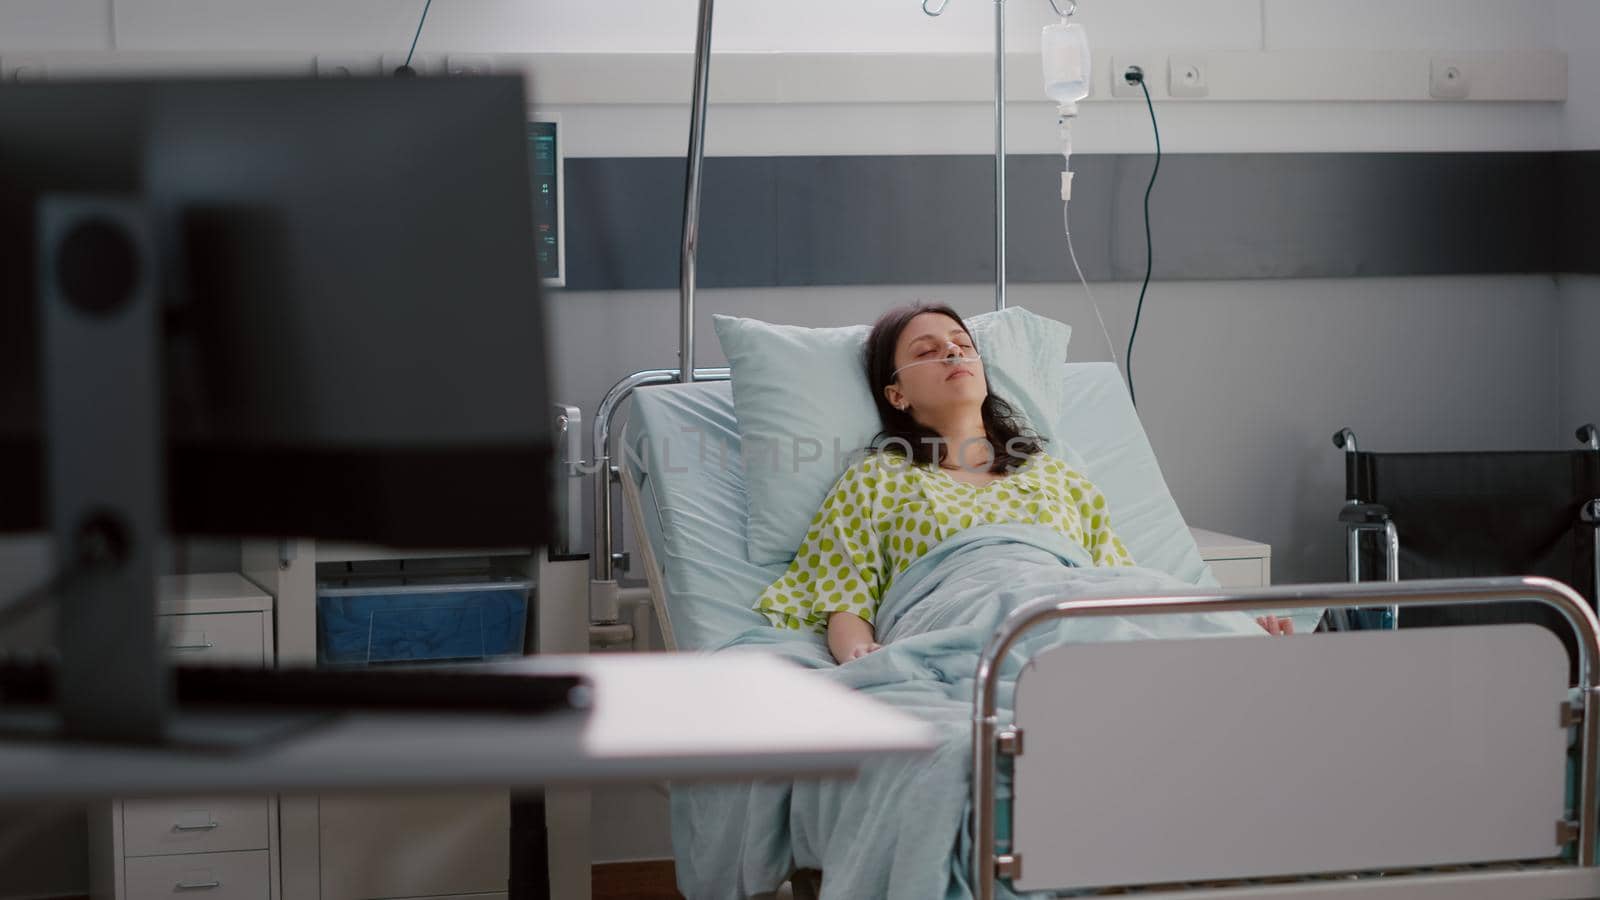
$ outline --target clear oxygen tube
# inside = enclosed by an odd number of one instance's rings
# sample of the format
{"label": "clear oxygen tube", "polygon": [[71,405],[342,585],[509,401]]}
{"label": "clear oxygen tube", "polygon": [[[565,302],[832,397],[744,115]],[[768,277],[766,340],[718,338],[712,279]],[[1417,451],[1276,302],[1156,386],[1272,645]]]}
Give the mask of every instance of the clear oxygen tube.
{"label": "clear oxygen tube", "polygon": [[943,357],[909,363],[894,370],[891,374],[891,380],[897,378],[901,372],[911,368],[928,365],[942,365],[950,367],[980,363],[980,357],[975,354],[971,355],[961,355],[958,350]]}
{"label": "clear oxygen tube", "polygon": [[1041,38],[1041,54],[1046,95],[1058,104],[1058,129],[1064,163],[1060,186],[1063,209],[1064,232],[1072,264],[1101,328],[1113,364],[1117,364],[1117,356],[1100,308],[1084,275],[1075,253],[1071,235],[1070,210],[1073,176],[1071,168],[1072,126],[1078,111],[1077,104],[1090,94],[1091,59],[1086,33],[1082,27],[1063,18],[1061,22],[1045,26]]}

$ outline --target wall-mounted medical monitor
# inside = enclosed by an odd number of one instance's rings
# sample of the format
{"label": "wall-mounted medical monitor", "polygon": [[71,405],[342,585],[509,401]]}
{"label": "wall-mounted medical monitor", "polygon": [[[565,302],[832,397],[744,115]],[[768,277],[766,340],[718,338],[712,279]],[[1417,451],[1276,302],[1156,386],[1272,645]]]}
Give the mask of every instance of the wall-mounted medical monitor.
{"label": "wall-mounted medical monitor", "polygon": [[564,287],[566,272],[565,260],[564,189],[564,159],[561,141],[559,116],[536,114],[530,117],[527,127],[536,228],[536,249],[538,269],[546,284]]}

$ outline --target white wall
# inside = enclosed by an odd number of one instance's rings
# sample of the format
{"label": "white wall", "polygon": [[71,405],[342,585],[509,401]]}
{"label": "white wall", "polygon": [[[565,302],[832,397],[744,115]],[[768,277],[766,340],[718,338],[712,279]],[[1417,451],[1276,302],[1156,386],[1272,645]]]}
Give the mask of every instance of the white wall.
{"label": "white wall", "polygon": [[[1272,541],[1280,577],[1337,577],[1340,533],[1333,524],[1341,468],[1327,435],[1348,423],[1373,447],[1559,446],[1577,413],[1594,419],[1600,373],[1582,343],[1600,327],[1600,279],[1466,278],[1154,285],[1137,356],[1143,417],[1184,514],[1198,524]],[[1139,0],[1082,0],[1081,17],[1097,48],[1233,50],[1364,49],[1476,50],[1559,46],[1571,53],[1572,102],[1556,104],[1174,104],[1161,110],[1169,152],[1551,149],[1600,146],[1600,95],[1587,87],[1600,72],[1600,4],[1589,0]],[[75,53],[243,55],[395,52],[408,46],[424,0],[10,0],[0,4],[0,69],[26,58]],[[681,52],[692,46],[695,0],[437,0],[418,53]],[[711,153],[989,153],[989,106],[968,102],[830,107],[717,106],[711,113]],[[914,0],[808,0],[803,4],[723,0],[715,34],[718,50],[989,52],[993,4],[987,0],[953,0],[945,17],[927,20]],[[676,307],[670,292],[559,295],[551,302],[561,394],[592,409],[606,385],[629,370],[673,363]],[[974,313],[989,304],[987,286],[702,292],[701,363],[720,360],[707,315],[721,310],[811,324],[855,322],[902,298],[937,297]],[[571,152],[578,155],[682,155],[688,107],[669,105],[562,108]],[[84,891],[81,827],[58,822],[24,847],[0,843],[0,896]],[[1148,124],[1138,104],[1087,103],[1077,129],[1078,152],[1141,152],[1149,146]],[[1105,358],[1097,326],[1068,286],[1018,286],[1013,301],[1073,322],[1075,358]],[[1018,102],[1012,109],[1012,152],[1051,152],[1055,122],[1044,102]],[[600,858],[666,855],[664,833],[603,831]],[[1010,0],[1009,46],[1031,50],[1047,14],[1044,0]],[[602,826],[660,816],[660,802],[619,794],[601,796],[596,815]],[[28,584],[42,571],[37,548],[0,545],[0,586]],[[1105,285],[1098,289],[1119,346],[1131,315],[1132,285]],[[1557,332],[1564,334],[1559,358],[1548,352]]]}
{"label": "white wall", "polygon": [[111,5],[103,0],[10,0],[0,6],[0,48],[9,51],[101,50],[111,48]]}
{"label": "white wall", "polygon": [[[1126,50],[1287,50],[1320,49],[1505,50],[1555,46],[1561,36],[1553,0],[1325,3],[1308,0],[1142,0],[1084,0],[1078,18],[1089,30],[1104,79],[1111,53]],[[304,0],[267,4],[244,0],[29,0],[0,5],[0,67],[51,51],[116,49],[127,57],[188,52],[238,59],[255,54],[350,54],[369,57],[408,49],[422,4],[389,0]],[[1163,111],[1171,152],[1393,150],[1554,149],[1563,137],[1560,105],[1423,103],[1175,103]],[[417,51],[431,60],[452,53],[688,52],[693,46],[696,0],[619,0],[609,3],[448,0],[433,5]],[[719,4],[714,43],[720,51],[991,53],[993,4],[987,0],[954,0],[938,20],[922,15],[918,0],[818,0],[798,5],[770,1]],[[795,153],[982,153],[991,151],[990,107],[984,102],[874,104],[864,108],[715,105],[707,145],[713,155]],[[565,117],[570,149],[578,155],[681,155],[686,139],[687,105],[555,106]],[[1121,101],[1086,103],[1076,134],[1080,153],[1145,150],[1150,140],[1140,103]],[[1053,110],[1033,85],[1038,76],[1025,65],[1013,73],[1012,152],[1052,152],[1056,145]],[[1053,17],[1045,0],[1009,0],[1008,44],[1013,52],[1036,52],[1039,26]],[[988,72],[979,65],[972,80],[986,91]],[[686,105],[691,84],[686,69],[679,90]]]}
{"label": "white wall", "polygon": [[[1311,0],[1145,0],[1139,3],[1083,0],[1076,18],[1110,46],[1195,46],[1213,50],[1271,48],[1468,49],[1547,46],[1560,38],[1556,7],[1584,0],[1439,0],[1400,4],[1387,0],[1349,0],[1335,4]],[[236,0],[10,0],[0,12],[4,45],[28,49],[64,47],[95,49],[111,45],[110,8],[115,8],[116,48],[123,50],[291,50],[342,51],[404,49],[410,42],[424,0],[291,0],[270,4]],[[618,0],[608,3],[576,3],[559,0],[440,0],[432,7],[421,47],[492,52],[681,50],[691,45],[695,31],[697,0]],[[719,48],[733,50],[988,51],[994,5],[987,0],[952,0],[943,17],[929,20],[918,8],[920,0],[808,0],[803,4],[768,2],[718,3],[714,35]],[[1015,41],[1035,40],[1039,26],[1055,18],[1044,0],[1009,0],[1008,35]]]}
{"label": "white wall", "polygon": [[[1595,343],[1600,337],[1600,276],[1563,275],[1558,279],[1561,308],[1561,423],[1565,431],[1587,422],[1600,422],[1600,356]],[[1600,4],[1588,0],[1559,0],[1557,6],[1562,42],[1569,54],[1569,72],[1572,88],[1569,101],[1565,105],[1563,141],[1565,148],[1576,150],[1600,150],[1600,71]]]}
{"label": "white wall", "polygon": [[[1573,101],[1568,104],[1321,103],[1169,104],[1161,112],[1168,152],[1553,149],[1600,138],[1600,107],[1583,81],[1599,69],[1600,5],[1587,0],[1431,0],[1425,4],[1359,0],[1335,4],[1319,0],[1143,0],[1139,3],[1083,0],[1079,16],[1099,46],[1207,49],[1511,49],[1564,45],[1572,53]],[[406,49],[423,0],[302,0],[265,4],[250,0],[13,0],[0,6],[0,69],[26,58],[70,51],[109,51],[131,58],[150,53],[213,54],[220,60],[251,53],[379,53]],[[605,4],[518,0],[441,0],[432,7],[419,47],[423,53],[470,52],[684,51],[691,45],[696,0],[617,0]],[[708,140],[712,153],[989,152],[989,108],[980,103],[714,107]],[[720,4],[715,42],[723,50],[988,52],[993,4],[985,0],[954,0],[939,20],[923,16],[916,0],[810,0],[802,6],[771,1]],[[572,154],[681,154],[686,130],[684,107],[583,106],[564,110]],[[606,309],[672,309],[671,297],[643,293],[625,300],[575,294],[556,297],[557,342],[584,347],[582,371],[626,369],[648,354],[618,353],[615,366],[592,362],[607,353],[606,336],[582,330]],[[1143,151],[1149,148],[1148,122],[1138,104],[1105,102],[1086,106],[1075,135],[1079,152]],[[1044,104],[1022,102],[1012,111],[1013,152],[1046,151],[1054,147],[1054,121]],[[1319,296],[1341,321],[1355,321],[1352,306],[1336,298],[1366,294],[1364,282],[1315,289],[1297,281],[1262,288],[1288,305],[1300,297]],[[1052,18],[1045,0],[1011,0],[1008,5],[1012,47],[1032,47],[1039,24]],[[1593,304],[1572,281],[1559,294],[1574,316]],[[802,291],[776,314],[804,320],[811,293]],[[1544,302],[1543,290],[1521,285],[1506,304]],[[1300,332],[1294,321],[1281,321],[1291,344]],[[599,394],[586,388],[576,399],[591,406]],[[1254,537],[1289,539],[1269,528]]]}
{"label": "white wall", "polygon": [[1595,89],[1600,80],[1600,4],[1589,0],[1556,0],[1560,37],[1559,44],[1569,53],[1569,76],[1571,88],[1565,108],[1563,142],[1564,148],[1579,150],[1600,149],[1600,90]]}
{"label": "white wall", "polygon": [[1563,275],[1558,279],[1560,304],[1560,424],[1563,430],[1563,440],[1570,439],[1571,433],[1577,426],[1587,423],[1600,424],[1600,275]]}

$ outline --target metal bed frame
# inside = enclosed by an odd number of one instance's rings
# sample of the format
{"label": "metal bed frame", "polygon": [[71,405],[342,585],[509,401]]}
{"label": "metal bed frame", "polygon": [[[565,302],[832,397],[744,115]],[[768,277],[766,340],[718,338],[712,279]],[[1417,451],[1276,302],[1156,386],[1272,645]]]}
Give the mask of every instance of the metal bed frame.
{"label": "metal bed frame", "polygon": [[[972,817],[974,840],[970,866],[977,900],[993,900],[996,880],[1020,875],[1020,861],[1015,855],[996,853],[997,817],[996,775],[999,757],[1017,754],[1022,740],[1016,728],[1001,729],[998,714],[999,667],[1019,640],[1033,628],[1058,620],[1083,617],[1322,608],[1332,605],[1379,606],[1416,606],[1518,599],[1538,601],[1558,609],[1578,637],[1580,690],[1571,712],[1571,722],[1580,728],[1578,818],[1563,836],[1577,845],[1577,867],[1590,868],[1596,864],[1597,785],[1600,718],[1591,707],[1600,683],[1595,661],[1600,660],[1600,622],[1583,598],[1567,586],[1545,578],[1493,578],[1357,584],[1312,585],[1186,596],[1042,601],[1018,609],[1008,616],[981,655],[974,689]],[[1368,879],[1367,889],[1396,891],[1388,896],[1409,896],[1425,873],[1414,873],[1379,884],[1380,879]]]}
{"label": "metal bed frame", "polygon": [[[1569,588],[1543,579],[1491,579],[1468,581],[1355,584],[1162,598],[1154,597],[1047,602],[1020,608],[1008,618],[982,655],[974,692],[973,735],[974,758],[972,875],[978,898],[993,899],[996,879],[1016,874],[1017,859],[995,853],[997,758],[1017,750],[1018,734],[1000,730],[997,706],[999,666],[1015,643],[1030,629],[1045,622],[1076,617],[1131,614],[1351,606],[1455,603],[1519,597],[1537,599],[1560,610],[1579,636],[1583,689],[1575,711],[1582,730],[1579,818],[1567,836],[1576,842],[1579,867],[1595,865],[1597,744],[1600,739],[1600,716],[1589,714],[1590,698],[1600,688],[1595,664],[1600,658],[1600,626],[1593,612]],[[621,480],[621,470],[613,463],[612,428],[615,417],[634,390],[653,385],[729,380],[730,369],[694,367],[694,299],[714,0],[699,0],[699,6],[680,267],[679,368],[643,370],[619,380],[605,395],[592,422],[593,460],[586,464],[571,443],[568,448],[566,477],[596,476],[593,563],[589,600],[591,622],[616,623],[620,615],[615,571],[626,558],[616,551],[612,483]],[[1004,0],[995,0],[996,309],[1005,307],[1005,212]],[[924,0],[924,13],[939,15],[949,0]],[[1048,0],[1064,17],[1076,11],[1076,0],[1068,0],[1067,12]],[[1412,889],[1419,884],[1417,877],[1390,881]],[[1391,561],[1397,551],[1392,525],[1388,529]],[[1263,894],[1278,893],[1270,888],[1250,888]]]}

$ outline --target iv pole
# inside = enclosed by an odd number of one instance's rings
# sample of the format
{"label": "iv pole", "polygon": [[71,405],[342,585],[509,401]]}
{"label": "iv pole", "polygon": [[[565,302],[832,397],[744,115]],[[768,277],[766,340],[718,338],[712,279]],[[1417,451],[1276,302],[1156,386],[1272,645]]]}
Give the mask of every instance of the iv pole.
{"label": "iv pole", "polygon": [[[687,383],[698,380],[724,380],[730,376],[727,368],[695,368],[693,324],[703,167],[714,0],[698,0],[697,30],[680,263],[680,351],[677,370],[661,369],[635,373],[615,384],[602,401],[593,424],[593,468],[596,473],[594,571],[590,587],[590,621],[615,623],[618,619],[618,587],[614,576],[619,557],[614,550],[611,484],[619,473],[612,461],[610,426],[623,401],[636,389],[650,384]],[[1005,146],[1005,63],[1004,0],[995,0],[995,124],[996,146],[995,193],[996,217],[996,310],[1006,307]],[[950,0],[922,0],[923,11],[930,16],[940,16]],[[1056,0],[1048,0],[1059,16],[1066,17],[1076,12],[1078,0],[1068,0],[1065,13]]]}
{"label": "iv pole", "polygon": [[[995,0],[995,259],[996,271],[995,310],[1003,310],[1006,306],[1006,149],[1005,0]],[[943,13],[950,0],[923,0],[922,7],[925,14],[935,17]],[[1064,13],[1056,0],[1050,0],[1051,6],[1059,16],[1065,18],[1075,14],[1078,0],[1067,0],[1067,9]]]}
{"label": "iv pole", "polygon": [[709,72],[713,19],[713,0],[700,0],[697,32],[690,135],[684,207],[680,272],[680,338],[679,383],[695,381],[693,316],[699,239],[699,223],[709,82]]}

